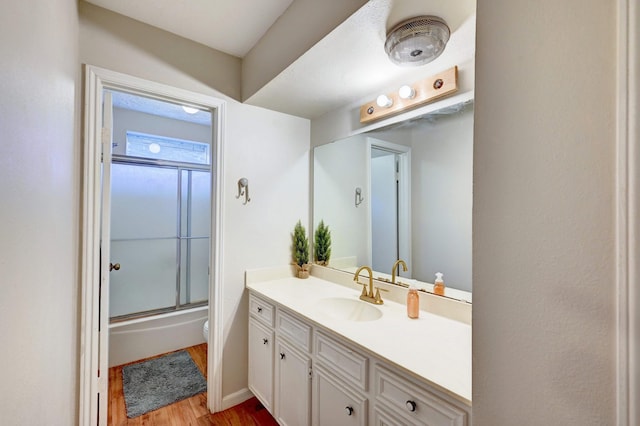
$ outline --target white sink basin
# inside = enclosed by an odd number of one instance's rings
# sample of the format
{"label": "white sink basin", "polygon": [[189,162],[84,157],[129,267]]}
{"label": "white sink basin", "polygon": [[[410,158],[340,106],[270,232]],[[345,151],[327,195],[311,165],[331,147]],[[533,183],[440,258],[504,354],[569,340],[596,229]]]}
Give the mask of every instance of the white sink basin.
{"label": "white sink basin", "polygon": [[382,317],[382,311],[377,307],[361,300],[341,297],[332,297],[330,298],[324,298],[319,300],[316,305],[316,311],[336,320],[355,321],[373,321]]}

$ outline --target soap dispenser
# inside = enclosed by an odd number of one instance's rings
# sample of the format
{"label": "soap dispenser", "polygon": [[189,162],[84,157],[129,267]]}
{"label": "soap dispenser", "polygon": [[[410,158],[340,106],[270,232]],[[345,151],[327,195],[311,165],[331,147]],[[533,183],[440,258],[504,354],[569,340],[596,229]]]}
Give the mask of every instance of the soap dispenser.
{"label": "soap dispenser", "polygon": [[417,290],[416,284],[412,281],[409,285],[409,290],[407,296],[407,316],[412,319],[415,319],[419,317],[419,296]]}
{"label": "soap dispenser", "polygon": [[435,274],[436,276],[436,280],[435,278],[433,293],[442,296],[444,296],[445,288],[444,282],[442,277],[444,277],[442,273],[439,272]]}

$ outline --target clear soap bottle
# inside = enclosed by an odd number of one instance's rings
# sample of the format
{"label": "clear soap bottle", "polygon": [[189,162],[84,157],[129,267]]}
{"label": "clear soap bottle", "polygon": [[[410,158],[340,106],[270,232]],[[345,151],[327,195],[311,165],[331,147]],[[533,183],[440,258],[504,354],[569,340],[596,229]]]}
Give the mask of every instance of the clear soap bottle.
{"label": "clear soap bottle", "polygon": [[445,287],[443,279],[443,274],[439,272],[435,274],[436,276],[436,280],[435,278],[433,293],[442,296],[444,296],[445,291]]}
{"label": "clear soap bottle", "polygon": [[409,290],[407,296],[407,316],[412,319],[415,319],[419,317],[419,297],[415,283],[411,283],[409,286]]}

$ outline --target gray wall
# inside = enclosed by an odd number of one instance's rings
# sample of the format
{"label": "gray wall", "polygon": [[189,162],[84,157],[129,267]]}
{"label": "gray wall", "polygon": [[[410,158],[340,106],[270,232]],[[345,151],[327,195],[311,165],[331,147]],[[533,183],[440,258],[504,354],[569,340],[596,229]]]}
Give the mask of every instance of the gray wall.
{"label": "gray wall", "polygon": [[478,2],[474,162],[473,261],[473,387],[474,425],[614,425],[616,392],[614,226],[615,157],[616,3],[597,1],[486,1]]}
{"label": "gray wall", "polygon": [[1,2],[0,10],[0,138],[0,324],[1,348],[0,353],[0,423],[8,425],[29,425],[34,424],[67,425],[77,424],[79,299],[78,281],[79,197],[80,150],[77,137],[78,25],[76,0],[33,0],[25,2]]}

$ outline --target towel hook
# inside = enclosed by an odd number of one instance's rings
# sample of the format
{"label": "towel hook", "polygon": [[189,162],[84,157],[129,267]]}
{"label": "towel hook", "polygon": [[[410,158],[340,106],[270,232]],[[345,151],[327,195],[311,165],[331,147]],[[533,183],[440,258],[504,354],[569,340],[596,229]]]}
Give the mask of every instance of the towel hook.
{"label": "towel hook", "polygon": [[362,203],[364,199],[362,196],[362,191],[360,187],[356,187],[355,190],[355,206],[357,207]]}
{"label": "towel hook", "polygon": [[236,199],[240,198],[241,196],[245,196],[245,200],[242,205],[245,205],[252,200],[249,197],[248,179],[243,177],[243,178],[239,179],[238,182],[238,194],[236,197]]}

